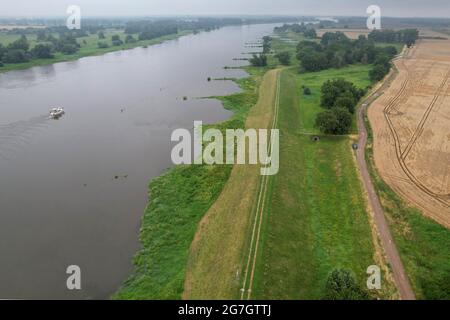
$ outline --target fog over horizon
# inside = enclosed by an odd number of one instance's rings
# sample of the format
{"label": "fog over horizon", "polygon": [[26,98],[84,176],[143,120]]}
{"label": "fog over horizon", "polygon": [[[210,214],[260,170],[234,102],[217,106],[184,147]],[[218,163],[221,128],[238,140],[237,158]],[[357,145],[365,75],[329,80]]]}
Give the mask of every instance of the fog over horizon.
{"label": "fog over horizon", "polygon": [[303,16],[365,16],[367,7],[371,5],[379,5],[382,10],[382,15],[392,17],[431,17],[450,18],[450,0],[431,0],[426,2],[420,0],[292,0],[0,0],[0,17],[29,17],[66,16],[66,8],[70,5],[77,5],[81,7],[83,16],[163,16],[186,15],[280,15]]}

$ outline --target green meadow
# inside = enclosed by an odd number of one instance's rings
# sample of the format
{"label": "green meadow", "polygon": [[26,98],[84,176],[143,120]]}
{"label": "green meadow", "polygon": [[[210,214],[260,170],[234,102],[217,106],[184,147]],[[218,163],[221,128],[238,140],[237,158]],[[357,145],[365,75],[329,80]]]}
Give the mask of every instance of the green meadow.
{"label": "green meadow", "polygon": [[[320,87],[326,80],[342,76],[363,88],[369,84],[368,74],[369,66],[352,66],[338,70],[328,70],[316,73],[299,74],[296,68],[285,70],[282,75],[279,119],[280,139],[280,172],[273,179],[269,193],[268,210],[266,214],[262,244],[255,277],[254,298],[269,299],[322,299],[325,295],[325,284],[330,273],[336,268],[351,269],[361,288],[365,285],[367,267],[374,264],[374,249],[365,200],[351,148],[351,138],[347,136],[338,137],[324,136],[317,142],[313,142],[311,133],[319,134],[314,127],[315,115],[322,110],[320,106]],[[309,86],[313,92],[310,96],[303,95],[302,85]]]}

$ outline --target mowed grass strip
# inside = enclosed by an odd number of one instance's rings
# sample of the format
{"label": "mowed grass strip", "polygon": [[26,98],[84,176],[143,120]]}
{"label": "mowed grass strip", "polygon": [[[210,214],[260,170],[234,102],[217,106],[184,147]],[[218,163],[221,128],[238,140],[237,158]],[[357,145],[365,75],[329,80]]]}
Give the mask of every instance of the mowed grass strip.
{"label": "mowed grass strip", "polygon": [[[270,192],[268,217],[265,221],[263,240],[255,278],[253,299],[320,299],[324,297],[326,280],[334,268],[344,268],[352,270],[362,288],[367,278],[366,268],[374,263],[374,249],[368,215],[361,185],[351,151],[349,137],[321,137],[321,142],[311,142],[311,136],[302,134],[303,130],[314,131],[314,123],[315,115],[322,110],[319,106],[320,102],[320,85],[329,78],[344,77],[362,88],[369,83],[367,67],[351,66],[347,68],[300,75],[293,69],[284,71],[282,77],[279,122],[280,136],[280,172],[274,179]],[[301,84],[312,88],[312,96],[302,96]]]}
{"label": "mowed grass strip", "polygon": [[[191,247],[185,282],[183,299],[234,299],[238,298],[240,288],[242,284],[243,270],[245,266],[252,229],[254,206],[256,201],[260,178],[259,166],[251,165],[235,165],[227,182],[221,194],[203,219]],[[271,125],[277,81],[279,70],[271,70],[265,74],[259,90],[259,100],[251,110],[246,121],[246,128],[263,129],[267,128]]]}

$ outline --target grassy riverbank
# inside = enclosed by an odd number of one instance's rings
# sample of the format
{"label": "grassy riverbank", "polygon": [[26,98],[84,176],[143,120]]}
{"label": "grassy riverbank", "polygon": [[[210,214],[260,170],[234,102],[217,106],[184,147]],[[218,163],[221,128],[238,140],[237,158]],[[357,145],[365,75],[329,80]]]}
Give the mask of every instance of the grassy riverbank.
{"label": "grassy riverbank", "polygon": [[[189,250],[200,221],[208,210],[218,197],[230,175],[233,166],[227,165],[203,166],[195,165],[178,166],[152,181],[150,185],[150,200],[144,214],[140,238],[143,248],[135,257],[135,272],[113,298],[118,299],[180,299],[183,293],[186,268]],[[226,128],[243,128],[248,112],[257,100],[259,84],[264,70],[247,67],[250,77],[236,81],[244,91],[240,93],[220,98],[226,109],[233,111],[234,115],[228,121],[209,127]]]}
{"label": "grassy riverbank", "polygon": [[[260,180],[259,165],[235,165],[227,182],[220,196],[207,212],[199,227],[190,251],[183,297],[185,299],[236,299],[238,296],[243,274],[242,256],[246,254],[246,245],[253,220],[254,203],[258,197],[257,193]],[[259,99],[249,112],[245,125],[246,129],[270,128],[274,114],[274,104],[280,70],[276,69],[266,72],[259,88]]]}
{"label": "grassy riverbank", "polygon": [[[340,69],[329,69],[321,72],[298,74],[298,61],[293,59],[291,69],[266,71],[279,65],[274,57],[269,57],[269,68],[247,68],[251,77],[237,81],[243,89],[242,93],[220,98],[227,109],[234,111],[233,117],[226,122],[211,126],[223,130],[227,128],[266,128],[273,115],[277,79],[282,72],[279,118],[280,138],[280,173],[270,179],[263,214],[262,234],[257,258],[252,298],[271,299],[321,299],[326,295],[325,284],[330,273],[337,268],[348,269],[354,274],[359,286],[363,288],[367,277],[366,270],[368,266],[380,263],[373,239],[366,202],[350,144],[355,141],[351,135],[338,137],[322,136],[320,142],[311,142],[311,134],[318,134],[314,124],[317,113],[321,111],[320,102],[321,86],[326,80],[341,77],[353,82],[362,89],[369,85],[369,65],[353,65]],[[203,299],[208,298],[239,299],[250,243],[260,177],[256,166],[178,166],[150,183],[150,201],[143,218],[141,236],[143,248],[135,258],[136,271],[113,298],[120,299]],[[274,40],[273,48],[295,51],[295,44]],[[388,284],[382,292],[374,293],[373,297],[390,298],[393,290]],[[303,95],[302,86],[308,86],[313,93],[309,96]]]}
{"label": "grassy riverbank", "polygon": [[[293,68],[282,71],[279,120],[280,138],[280,173],[269,180],[264,202],[267,209],[263,210],[263,223],[252,293],[252,299],[322,299],[325,295],[325,284],[330,273],[337,268],[344,268],[352,271],[361,287],[365,286],[367,266],[379,263],[375,247],[364,195],[351,148],[352,136],[337,137],[323,136],[320,142],[311,142],[311,134],[318,134],[314,124],[317,113],[323,110],[320,106],[321,85],[327,80],[341,77],[353,82],[362,89],[370,85],[369,72],[371,65],[354,65],[339,69],[332,69],[314,73],[298,74],[298,61],[292,59]],[[220,197],[208,212],[196,236],[190,256],[184,299],[237,299],[241,296],[240,288],[251,280],[246,279],[246,268],[255,217],[260,183],[257,170],[236,166]],[[272,46],[278,50],[295,51],[295,44],[282,42],[277,39]],[[258,113],[257,118],[269,114],[273,108],[273,95],[263,99],[266,111]],[[393,289],[389,288],[373,295],[382,298],[389,297]],[[312,94],[306,97],[302,92],[302,84],[312,89]],[[275,81],[267,81],[274,84],[265,88],[265,92],[275,91]],[[274,68],[278,64],[274,57],[269,57],[269,65]]]}
{"label": "grassy riverbank", "polygon": [[[20,63],[6,64],[0,68],[0,73],[10,71],[27,69],[32,67],[39,66],[48,65],[60,62],[74,61],[85,57],[101,55],[111,52],[133,49],[133,48],[149,46],[165,42],[169,40],[173,40],[185,35],[192,33],[192,31],[184,30],[177,33],[149,40],[138,41],[134,43],[125,43],[119,46],[110,46],[107,48],[98,48],[98,42],[100,41],[105,42],[110,40],[112,35],[119,35],[123,40],[126,36],[123,30],[109,30],[105,32],[105,40],[100,40],[96,34],[78,38],[77,40],[81,47],[78,52],[72,55],[66,55],[59,52],[55,54],[54,58],[48,59],[34,59],[25,63]],[[7,45],[20,37],[18,36],[13,36],[2,33],[0,33],[0,44]],[[30,47],[33,48],[37,43],[36,36],[29,36]],[[137,39],[137,34],[132,35]]]}

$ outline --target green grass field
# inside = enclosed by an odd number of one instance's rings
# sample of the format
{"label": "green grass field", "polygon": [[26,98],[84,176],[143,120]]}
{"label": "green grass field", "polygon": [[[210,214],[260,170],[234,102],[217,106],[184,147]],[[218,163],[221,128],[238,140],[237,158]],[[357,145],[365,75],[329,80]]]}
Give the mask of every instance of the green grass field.
{"label": "green grass field", "polygon": [[[351,149],[349,137],[322,137],[320,142],[311,142],[311,136],[300,134],[304,130],[315,131],[313,127],[315,116],[320,110],[320,84],[330,78],[349,75],[356,85],[364,87],[368,84],[367,67],[353,66],[347,68],[300,75],[293,69],[284,71],[282,76],[279,127],[281,132],[280,143],[280,172],[274,179],[270,190],[269,205],[265,226],[265,231],[255,279],[254,298],[275,299],[321,299],[325,295],[324,288],[328,276],[334,268],[343,268],[352,270],[361,286],[365,284],[367,267],[374,264],[374,250],[366,206]],[[302,96],[301,84],[310,86],[313,92],[309,97]]]}
{"label": "green grass field", "polygon": [[[351,65],[342,69],[331,69],[318,72],[301,74],[293,79],[297,85],[295,89],[297,94],[301,94],[303,85],[310,88],[312,93],[310,96],[301,95],[301,102],[302,106],[299,110],[300,114],[300,125],[298,129],[299,131],[304,132],[317,133],[314,127],[315,119],[318,113],[324,110],[319,107],[320,103],[321,89],[322,85],[325,81],[340,78],[342,78],[353,83],[360,88],[367,88],[371,83],[369,76],[369,72],[373,66],[369,65],[364,65]],[[357,134],[356,119],[356,115],[355,115],[352,127],[352,133]]]}

